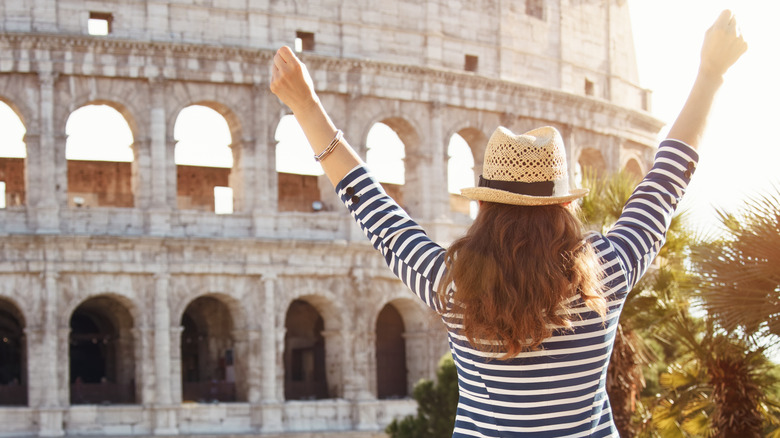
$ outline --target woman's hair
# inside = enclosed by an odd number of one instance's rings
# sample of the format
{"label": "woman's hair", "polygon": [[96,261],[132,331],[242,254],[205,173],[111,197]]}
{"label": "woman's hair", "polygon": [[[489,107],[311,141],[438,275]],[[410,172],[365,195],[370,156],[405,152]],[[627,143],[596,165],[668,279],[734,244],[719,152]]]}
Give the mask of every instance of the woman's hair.
{"label": "woman's hair", "polygon": [[451,302],[451,306],[443,306],[442,313],[463,314],[463,333],[475,348],[492,353],[503,352],[502,359],[510,358],[521,352],[538,349],[543,340],[552,335],[553,325],[570,330],[574,316],[570,307],[578,294],[589,308],[605,318],[607,303],[600,292],[600,281],[603,274],[594,251],[583,235],[582,223],[568,207],[563,205],[533,206],[521,206],[483,202],[476,219],[466,234],[451,245],[446,254],[446,272],[437,292],[442,303]]}

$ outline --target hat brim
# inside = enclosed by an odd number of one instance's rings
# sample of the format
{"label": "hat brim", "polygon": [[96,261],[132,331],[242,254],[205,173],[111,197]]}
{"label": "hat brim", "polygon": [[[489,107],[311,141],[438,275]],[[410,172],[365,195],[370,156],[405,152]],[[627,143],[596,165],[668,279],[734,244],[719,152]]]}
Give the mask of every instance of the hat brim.
{"label": "hat brim", "polygon": [[558,196],[534,196],[518,194],[503,190],[485,187],[462,188],[461,193],[464,197],[474,200],[499,203],[515,205],[549,205],[565,203],[584,197],[589,191],[589,189],[574,189],[570,190],[568,195]]}

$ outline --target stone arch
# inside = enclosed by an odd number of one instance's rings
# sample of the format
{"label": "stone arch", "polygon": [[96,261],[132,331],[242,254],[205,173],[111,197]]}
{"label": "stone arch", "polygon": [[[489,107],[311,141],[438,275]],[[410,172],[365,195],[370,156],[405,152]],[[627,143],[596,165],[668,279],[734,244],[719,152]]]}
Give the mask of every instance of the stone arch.
{"label": "stone arch", "polygon": [[[447,171],[450,211],[456,212],[474,217],[476,210],[476,201],[471,201],[460,195],[460,191],[453,188],[471,187],[475,186],[481,173],[485,145],[487,140],[485,135],[481,130],[471,127],[466,127],[450,134],[447,140],[447,149],[444,155],[447,160],[445,164]],[[463,152],[456,149],[458,145],[457,141],[465,142],[471,157],[464,157],[457,155]],[[454,172],[467,174],[466,178],[453,175]]]}
{"label": "stone arch", "polygon": [[278,202],[278,211],[295,211],[308,212],[317,211],[315,207],[322,204],[320,182],[319,176],[323,174],[322,167],[313,158],[312,150],[299,124],[292,114],[286,114],[281,117],[274,130],[275,147],[274,151],[278,190],[277,196]]}
{"label": "stone arch", "polygon": [[[0,95],[0,125],[6,127],[0,135],[0,208],[21,206],[26,204],[26,188],[27,146],[25,140],[26,127],[18,110],[13,104],[8,102]],[[21,138],[14,138],[11,125],[18,121],[17,129],[20,125]]]}
{"label": "stone arch", "polygon": [[297,299],[291,302],[285,317],[285,333],[283,361],[284,365],[284,392],[285,400],[317,399],[329,398],[325,352],[324,321],[321,315],[314,306],[304,300]]}
{"label": "stone arch", "polygon": [[134,349],[134,319],[132,313],[132,303],[125,298],[112,294],[103,294],[90,297],[83,301],[70,313],[69,362],[70,402],[74,404],[136,403],[136,390],[140,383],[136,381],[136,369]]}
{"label": "stone arch", "polygon": [[583,148],[580,152],[577,162],[582,172],[594,172],[596,176],[601,176],[608,171],[607,163],[601,151],[595,148]]}
{"label": "stone arch", "polygon": [[407,397],[408,391],[406,344],[404,337],[405,327],[400,313],[393,304],[387,303],[378,314],[375,326],[375,344],[377,391],[377,398],[381,399]]}
{"label": "stone arch", "polygon": [[[228,165],[223,164],[217,165],[199,163],[195,164],[180,164],[176,158],[177,188],[177,205],[179,209],[186,209],[224,213],[231,213],[240,207],[243,202],[243,183],[240,177],[242,137],[240,119],[228,106],[222,103],[210,100],[196,100],[178,109],[171,132],[176,136],[176,129],[186,109],[202,107],[218,115],[221,119],[215,123],[225,122],[229,139],[224,139],[227,145],[209,144],[209,148],[226,146],[229,148],[230,158]],[[220,208],[220,198],[217,190],[225,190],[226,194],[227,208]],[[181,138],[174,138],[174,152],[180,147]],[[183,135],[189,137],[188,132]],[[193,117],[203,117],[203,115]]]}
{"label": "stone arch", "polygon": [[27,362],[27,343],[25,334],[26,324],[24,316],[15,302],[4,297],[0,297],[0,406],[27,406],[27,389],[28,385]]}
{"label": "stone arch", "polygon": [[[428,324],[430,320],[430,313],[420,305],[417,299],[403,297],[384,302],[381,308],[376,310],[374,325],[375,365],[376,392],[377,398],[390,398],[405,397],[411,394],[414,383],[424,376],[426,367],[425,361],[420,354],[420,350],[425,350],[428,337]],[[391,325],[383,328],[383,324]]]}
{"label": "stone arch", "polygon": [[623,171],[630,175],[638,181],[640,181],[644,177],[645,173],[641,165],[639,160],[633,157],[628,159],[623,167]]}
{"label": "stone arch", "polygon": [[342,314],[332,300],[322,294],[298,294],[287,303],[284,325],[284,347],[282,355],[284,370],[284,395],[286,400],[305,399],[332,398],[341,396],[342,388],[341,379],[343,342],[341,338]]}
{"label": "stone arch", "polygon": [[241,315],[240,304],[234,298],[221,294],[212,293],[196,297],[187,304],[179,320],[182,328],[180,344],[181,356],[182,401],[199,402],[240,402],[247,401],[248,387],[246,380],[249,350],[247,343],[245,320]]}
{"label": "stone arch", "polygon": [[[385,125],[397,135],[403,145],[403,156],[402,161],[403,183],[389,183],[380,181],[387,192],[394,199],[403,207],[409,211],[417,211],[420,200],[420,182],[421,176],[417,173],[420,171],[421,147],[420,129],[415,122],[398,115],[375,118],[370,124],[364,135],[366,147],[366,160],[371,167],[370,159],[371,147],[368,143],[369,132],[379,123]],[[377,168],[372,168],[376,174]]]}
{"label": "stone arch", "polygon": [[[123,105],[112,101],[102,100],[95,100],[87,102],[68,114],[65,124],[66,143],[68,204],[72,207],[133,207],[139,183],[137,152],[136,143],[131,125],[136,125],[129,112]],[[68,149],[71,145],[73,124],[96,117],[111,117],[117,114],[121,120],[114,118],[121,126],[122,121],[126,124],[130,136],[128,145],[130,149],[128,158],[113,158],[109,156],[95,156],[81,157],[74,159],[68,157]],[[78,140],[82,141],[98,138],[104,141],[115,142],[123,141],[113,130],[111,133],[105,132],[94,135],[94,133],[83,133]],[[113,152],[121,155],[121,144]],[[88,125],[97,126],[101,125],[94,122]],[[105,150],[93,146],[95,151]],[[81,128],[89,124],[80,123]]]}

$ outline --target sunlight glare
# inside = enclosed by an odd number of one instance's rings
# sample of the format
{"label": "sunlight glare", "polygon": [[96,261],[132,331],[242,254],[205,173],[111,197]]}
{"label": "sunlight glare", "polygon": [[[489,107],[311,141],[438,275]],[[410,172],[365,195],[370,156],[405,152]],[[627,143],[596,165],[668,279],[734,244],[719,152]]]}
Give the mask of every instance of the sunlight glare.
{"label": "sunlight glare", "polygon": [[175,149],[175,164],[182,165],[208,167],[233,168],[233,155],[230,146],[232,142],[230,130],[227,121],[220,113],[208,107],[200,105],[192,105],[181,110],[174,126],[174,138],[177,142]]}
{"label": "sunlight glare", "polygon": [[116,162],[132,162],[134,158],[132,147],[133,141],[132,133],[126,120],[117,110],[107,105],[86,105],[72,112],[69,117],[66,124],[66,159],[71,160],[105,161]]}

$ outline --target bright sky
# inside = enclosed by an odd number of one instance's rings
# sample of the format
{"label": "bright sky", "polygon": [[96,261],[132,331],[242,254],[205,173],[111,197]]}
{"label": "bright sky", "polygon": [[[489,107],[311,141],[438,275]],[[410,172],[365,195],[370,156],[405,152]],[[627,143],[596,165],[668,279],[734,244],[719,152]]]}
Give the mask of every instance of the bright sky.
{"label": "bright sky", "polygon": [[[641,85],[653,90],[652,111],[659,119],[671,124],[684,103],[698,67],[700,49],[704,33],[723,9],[732,9],[750,48],[728,72],[715,104],[700,152],[700,164],[682,207],[689,209],[691,222],[703,229],[715,225],[714,206],[734,212],[745,198],[768,192],[773,184],[780,188],[780,135],[774,131],[780,124],[780,63],[777,58],[780,53],[780,27],[776,19],[780,16],[780,2],[764,0],[629,0]],[[668,130],[668,126],[661,131],[663,136]]]}
{"label": "bright sky", "polygon": [[[695,225],[705,228],[714,226],[714,206],[732,211],[739,207],[744,198],[768,191],[773,183],[780,187],[780,135],[771,131],[780,121],[780,63],[776,59],[780,50],[780,28],[776,21],[780,14],[780,1],[757,0],[629,0],[641,86],[653,90],[652,113],[665,122],[673,121],[687,96],[698,66],[700,48],[704,33],[722,10],[728,7],[735,12],[749,46],[748,51],[729,72],[717,100],[701,150],[702,160],[682,207],[692,210],[690,216]],[[214,111],[204,107],[184,110],[177,122],[174,135],[179,142],[176,154],[178,164],[232,166],[232,156],[228,147],[230,136],[226,121]],[[8,117],[9,108],[0,102],[0,156],[24,156],[24,146],[21,140],[24,129],[15,117]],[[300,159],[287,160],[280,154],[277,166],[280,171],[294,171],[298,166],[298,173],[321,174],[320,170],[314,161],[302,163]],[[120,122],[112,132],[123,132],[122,144],[115,147],[124,161],[129,159],[129,130]],[[97,157],[89,153],[80,154],[69,139],[69,157],[77,158]],[[291,132],[288,142],[299,143],[303,133]],[[217,153],[203,146],[207,144],[219,144]],[[180,133],[195,132],[193,138],[180,138]],[[77,129],[78,120],[69,120],[69,128]],[[185,150],[191,150],[190,159],[180,157]],[[451,190],[456,192],[460,182],[451,182]],[[286,125],[290,120],[282,121],[276,138]],[[377,162],[389,162],[392,158],[376,157]],[[121,115],[114,111],[112,117],[122,122]],[[312,155],[305,145],[301,154]],[[383,181],[395,182],[392,176],[386,176]],[[393,162],[401,163],[401,157],[392,157]],[[403,151],[388,151],[397,155]]]}

